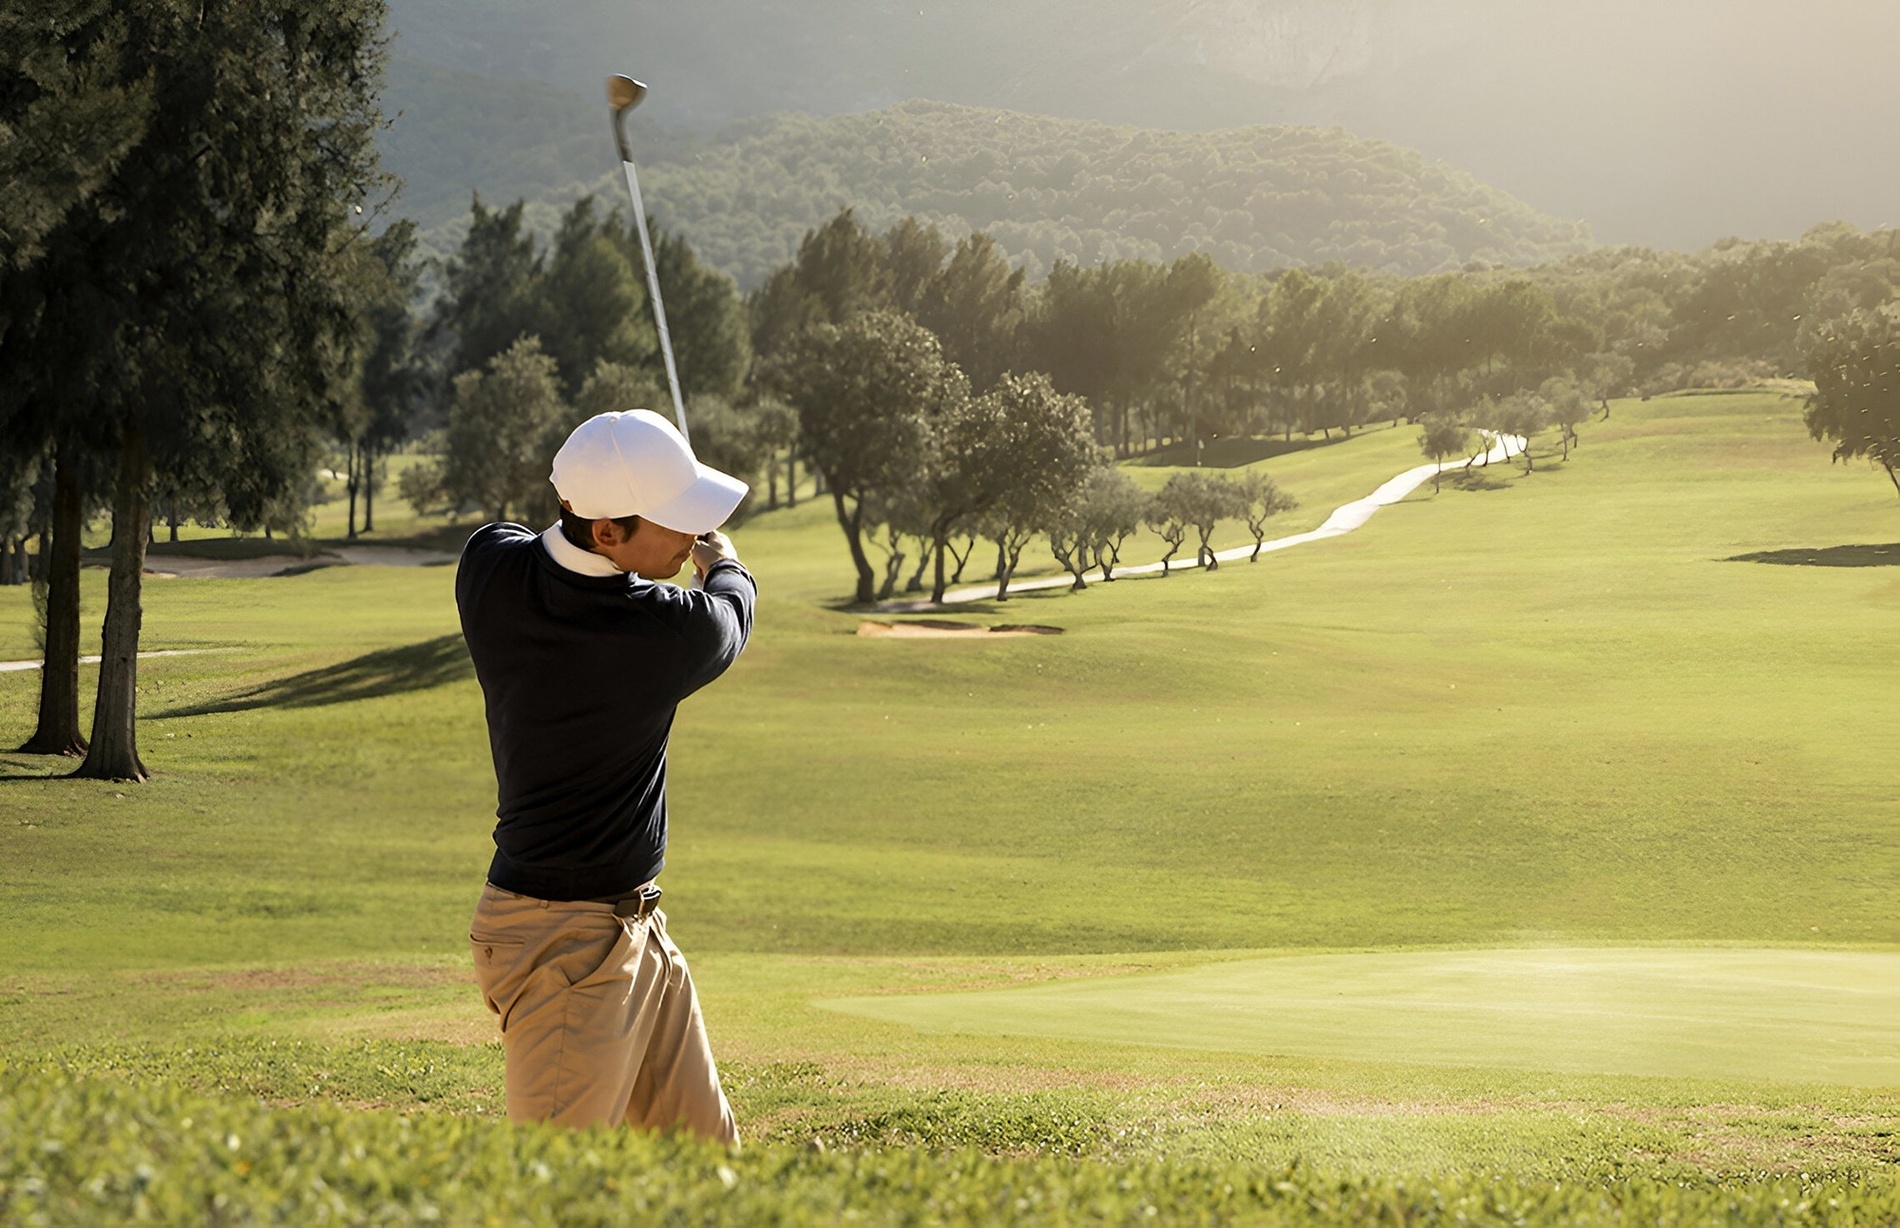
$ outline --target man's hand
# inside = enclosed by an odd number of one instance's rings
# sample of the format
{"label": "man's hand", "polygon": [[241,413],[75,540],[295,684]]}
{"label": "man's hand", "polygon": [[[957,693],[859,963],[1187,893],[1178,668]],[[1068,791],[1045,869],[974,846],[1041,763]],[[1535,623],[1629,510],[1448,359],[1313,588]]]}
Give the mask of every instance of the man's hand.
{"label": "man's hand", "polygon": [[702,578],[715,563],[722,560],[738,561],[736,552],[730,539],[725,535],[715,530],[701,535],[692,545],[692,561],[696,575]]}

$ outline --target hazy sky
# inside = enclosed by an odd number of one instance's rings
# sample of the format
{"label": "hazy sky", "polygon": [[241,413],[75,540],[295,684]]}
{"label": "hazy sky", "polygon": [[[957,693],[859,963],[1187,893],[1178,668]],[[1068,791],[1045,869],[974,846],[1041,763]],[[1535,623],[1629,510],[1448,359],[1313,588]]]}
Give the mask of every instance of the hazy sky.
{"label": "hazy sky", "polygon": [[1900,85],[1893,70],[1900,51],[1900,4],[1892,0],[1669,0],[1657,3],[1605,0],[1580,5],[1518,0],[1404,0],[1384,6],[1388,37],[1366,66],[1290,98],[1289,111],[1427,149],[1555,213],[1589,218],[1601,240],[1695,246],[1729,233],[1792,236],[1814,223],[1840,216],[1864,226],[1900,223]]}
{"label": "hazy sky", "polygon": [[916,97],[1158,127],[1202,129],[1277,122],[1336,125],[1424,150],[1562,217],[1588,219],[1600,240],[1696,249],[1726,235],[1794,237],[1821,220],[1900,225],[1900,80],[1900,0],[995,0],[812,0],[792,7],[728,0],[392,0],[400,53],[470,71],[535,79],[593,97],[605,71],[634,71],[655,87],[643,112],[659,123],[706,128],[764,110],[857,111]]}

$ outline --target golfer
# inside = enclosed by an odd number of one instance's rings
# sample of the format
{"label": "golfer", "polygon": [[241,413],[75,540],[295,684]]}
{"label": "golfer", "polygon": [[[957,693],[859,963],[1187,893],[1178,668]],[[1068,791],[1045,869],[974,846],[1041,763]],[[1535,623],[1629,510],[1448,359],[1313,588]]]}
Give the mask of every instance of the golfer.
{"label": "golfer", "polygon": [[[494,858],[470,928],[478,984],[499,1023],[505,1055],[506,1108],[511,1120],[684,1129],[735,1147],[739,1136],[714,1063],[689,970],[657,906],[667,836],[666,771],[669,732],[678,702],[718,677],[740,655],[752,623],[757,587],[718,528],[746,494],[746,484],[697,462],[682,434],[657,414],[636,410],[598,415],[577,428],[553,457],[552,480],[562,506],[559,524],[539,534],[514,523],[486,524],[465,545],[455,583],[462,628],[483,692],[499,796]],[[664,584],[690,558],[697,577],[691,590]]]}

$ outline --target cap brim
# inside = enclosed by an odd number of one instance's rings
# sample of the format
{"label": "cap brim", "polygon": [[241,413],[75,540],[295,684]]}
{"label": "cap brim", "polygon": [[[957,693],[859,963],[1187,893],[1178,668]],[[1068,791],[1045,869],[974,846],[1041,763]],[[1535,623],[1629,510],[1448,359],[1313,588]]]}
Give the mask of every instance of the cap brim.
{"label": "cap brim", "polygon": [[698,464],[699,476],[697,481],[678,496],[664,504],[641,513],[642,517],[673,530],[698,535],[720,527],[732,514],[749,490],[748,484],[703,464]]}

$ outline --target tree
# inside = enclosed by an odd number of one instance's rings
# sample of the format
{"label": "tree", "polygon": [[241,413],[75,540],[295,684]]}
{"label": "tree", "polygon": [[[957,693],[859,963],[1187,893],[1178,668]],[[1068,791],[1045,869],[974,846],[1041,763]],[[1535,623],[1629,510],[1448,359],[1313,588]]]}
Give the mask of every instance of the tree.
{"label": "tree", "polygon": [[[619,239],[617,214],[604,219],[596,217],[592,197],[583,197],[565,214],[543,271],[529,281],[527,318],[547,355],[555,361],[564,396],[576,396],[588,375],[603,361],[631,365],[646,364],[658,354],[657,332],[649,319],[647,299],[640,276]],[[672,417],[669,392],[664,416]],[[511,346],[523,332],[505,342]]]}
{"label": "tree", "polygon": [[1439,466],[1433,472],[1434,493],[1439,491],[1443,465],[1448,458],[1463,455],[1472,432],[1468,423],[1459,415],[1441,411],[1422,415],[1423,429],[1419,437],[1422,452]]}
{"label": "tree", "polygon": [[[692,431],[691,447],[698,460],[754,486],[771,459],[771,443],[767,433],[769,428],[755,409],[736,405],[719,396],[704,394],[691,400],[687,412]],[[733,514],[736,519],[743,519],[756,504],[755,490],[748,493]]]}
{"label": "tree", "polygon": [[1492,413],[1496,428],[1503,436],[1520,436],[1525,441],[1522,452],[1527,474],[1534,471],[1534,461],[1531,444],[1533,437],[1550,423],[1550,408],[1537,393],[1517,392],[1496,401]]}
{"label": "tree", "polygon": [[1050,516],[1046,529],[1052,554],[1074,578],[1072,591],[1086,588],[1086,574],[1091,567],[1100,567],[1103,582],[1112,581],[1122,545],[1154,510],[1155,497],[1135,484],[1123,471],[1109,464],[1097,464],[1077,493]]}
{"label": "tree", "polygon": [[950,406],[938,425],[933,480],[928,484],[929,534],[936,565],[931,601],[942,602],[946,584],[944,557],[949,537],[964,520],[981,515],[1009,498],[1012,511],[1031,523],[1074,498],[1098,461],[1088,406],[1080,398],[1057,393],[1046,375],[1004,375],[990,393]]}
{"label": "tree", "polygon": [[96,0],[18,0],[0,12],[0,189],[0,445],[21,482],[29,470],[51,473],[50,523],[42,528],[34,598],[44,628],[36,730],[20,749],[26,753],[80,755],[88,748],[79,724],[78,663],[81,636],[79,579],[86,506],[106,482],[97,417],[73,412],[98,364],[110,363],[116,350],[115,303],[96,300],[89,282],[75,272],[85,253],[70,237],[98,208],[98,195],[110,189],[121,165],[148,133],[154,104],[155,80],[127,68],[128,29],[113,5]]}
{"label": "tree", "polygon": [[685,238],[661,231],[655,233],[655,260],[668,319],[682,395],[690,402],[704,396],[732,401],[739,397],[754,359],[745,304],[730,276],[701,262]]}
{"label": "tree", "polygon": [[363,531],[374,530],[374,500],[380,479],[378,463],[382,455],[409,436],[413,419],[431,384],[430,364],[420,348],[421,334],[413,308],[419,296],[423,267],[416,253],[416,229],[410,220],[401,218],[369,243],[375,276],[363,313],[364,351],[360,370],[358,394],[367,412],[363,430],[357,441],[359,479],[351,481],[351,523],[353,531],[355,494],[359,480],[364,498]]}
{"label": "tree", "polygon": [[999,245],[985,233],[975,232],[960,241],[946,263],[925,285],[915,311],[917,319],[939,336],[947,356],[967,373],[975,390],[986,393],[1011,366],[1024,313],[1022,289],[1026,271],[1011,268]]}
{"label": "tree", "polygon": [[665,387],[662,376],[657,376],[648,368],[603,360],[596,364],[575,398],[575,406],[583,420],[607,412],[622,412],[643,408],[667,416],[670,408],[670,391]]}
{"label": "tree", "polygon": [[1807,353],[1806,366],[1817,387],[1807,404],[1804,419],[1814,439],[1835,441],[1833,460],[1842,462],[1864,456],[1881,468],[1900,492],[1900,308],[1859,309],[1825,330]]}
{"label": "tree", "polygon": [[443,270],[443,293],[436,322],[454,337],[448,369],[452,374],[481,368],[521,337],[538,328],[536,295],[541,266],[532,235],[522,231],[524,204],[520,199],[501,211],[485,208],[478,193],[472,197],[469,229],[456,254],[447,261]]}
{"label": "tree", "polygon": [[1100,569],[1103,582],[1115,580],[1113,572],[1120,562],[1119,553],[1128,538],[1138,531],[1149,515],[1156,497],[1139,486],[1120,468],[1104,464],[1092,473],[1082,496],[1089,536],[1089,550],[1092,564]]}
{"label": "tree", "polygon": [[883,305],[921,320],[920,309],[927,289],[939,275],[950,247],[937,226],[919,222],[914,216],[907,215],[882,235]]}
{"label": "tree", "polygon": [[768,394],[756,397],[751,407],[755,431],[766,452],[766,463],[768,508],[776,508],[778,504],[778,459],[781,453],[785,456],[788,506],[795,505],[795,494],[791,488],[794,477],[792,467],[798,441],[798,418],[795,410],[777,397]]}
{"label": "tree", "polygon": [[507,520],[510,507],[525,515],[546,509],[553,496],[548,481],[548,459],[559,444],[572,414],[561,398],[555,361],[543,352],[537,337],[524,337],[490,361],[485,371],[467,371],[456,377],[447,431],[442,487],[453,506],[473,505],[484,509],[494,521]]}
{"label": "tree", "polygon": [[[355,283],[354,297],[361,311],[346,361],[352,371],[343,394],[332,404],[332,431],[343,452],[347,499],[346,536],[356,538],[359,496],[364,502],[364,531],[372,529],[377,454],[402,439],[408,432],[411,417],[428,383],[427,366],[418,348],[418,329],[411,309],[419,289],[421,266],[415,255],[415,227],[403,218],[374,238],[358,234],[338,257]],[[216,504],[216,488],[188,490],[175,481],[167,483],[166,500],[175,530],[178,507],[183,504],[204,508]]]}
{"label": "tree", "polygon": [[931,419],[968,394],[961,372],[943,358],[940,345],[928,330],[905,317],[887,312],[864,312],[841,325],[822,323],[797,334],[767,366],[766,383],[797,411],[801,435],[813,463],[822,472],[857,574],[855,600],[863,604],[875,600],[876,579],[863,546],[867,518],[877,500],[900,493],[925,477]]}
{"label": "tree", "polygon": [[1578,442],[1576,426],[1590,416],[1592,408],[1583,390],[1575,380],[1562,376],[1553,376],[1540,386],[1536,395],[1547,407],[1548,419],[1561,430],[1562,458],[1567,461],[1569,452]]}
{"label": "tree", "polygon": [[[1221,520],[1242,517],[1246,510],[1243,493],[1237,484],[1223,477],[1200,471],[1173,474],[1159,491],[1158,500],[1170,526],[1176,523],[1194,528],[1199,538],[1195,563],[1211,570],[1218,569],[1218,561],[1210,544],[1212,535]],[[1172,547],[1180,545],[1164,532]]]}
{"label": "tree", "polygon": [[1164,577],[1171,575],[1170,561],[1185,542],[1194,512],[1189,494],[1176,480],[1185,476],[1177,474],[1171,477],[1149,506],[1146,523],[1160,535],[1167,547],[1162,559]]}
{"label": "tree", "polygon": [[153,80],[124,72],[126,25],[114,15],[114,5],[97,0],[15,0],[0,11],[0,78],[8,83],[0,95],[0,270],[20,271],[31,267],[45,254],[44,241],[109,182],[116,169],[145,133],[153,112]]}
{"label": "tree", "polygon": [[1299,504],[1294,497],[1281,490],[1269,475],[1259,470],[1250,469],[1245,472],[1236,484],[1241,512],[1255,541],[1254,551],[1249,557],[1250,562],[1257,561],[1264,539],[1266,521],[1273,515],[1296,508]]}
{"label": "tree", "polygon": [[[375,1],[206,7],[177,0],[151,0],[89,26],[116,48],[94,85],[150,95],[150,118],[90,194],[43,232],[27,276],[39,301],[29,322],[8,311],[6,344],[69,364],[51,380],[28,378],[21,387],[62,435],[110,466],[113,477],[113,554],[92,737],[78,776],[144,779],[136,738],[136,685],[142,572],[154,481],[180,487],[214,474],[228,515],[241,525],[279,514],[308,488],[319,441],[348,377],[344,362],[357,321],[353,287],[338,253],[352,241],[353,205],[374,188],[381,8]],[[65,38],[79,36],[63,16],[31,32],[40,49],[69,56]]]}

